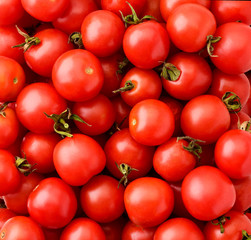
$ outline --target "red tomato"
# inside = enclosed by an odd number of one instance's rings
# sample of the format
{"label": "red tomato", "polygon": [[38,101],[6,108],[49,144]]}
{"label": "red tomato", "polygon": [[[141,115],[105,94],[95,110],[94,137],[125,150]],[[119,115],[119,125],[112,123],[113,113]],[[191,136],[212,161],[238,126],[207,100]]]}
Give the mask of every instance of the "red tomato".
{"label": "red tomato", "polygon": [[81,217],[83,218],[77,218],[72,221],[69,225],[65,227],[61,235],[60,240],[72,240],[72,239],[76,240],[80,240],[84,238],[86,240],[106,240],[106,238],[105,234],[100,225],[93,220],[92,219]]}
{"label": "red tomato", "polygon": [[204,229],[204,234],[207,240],[230,240],[228,239],[234,240],[238,240],[243,239],[242,236],[242,230],[246,230],[249,234],[251,231],[251,222],[246,215],[240,212],[234,211],[230,211],[223,216],[228,217],[230,217],[230,219],[226,219],[223,223],[224,232],[222,234],[221,232],[220,225],[216,225],[209,222],[206,225]]}
{"label": "red tomato", "polygon": [[130,106],[134,106],[137,103],[143,100],[148,99],[157,99],[159,98],[162,91],[162,84],[160,78],[156,72],[152,70],[147,70],[134,67],[134,68],[130,69],[123,78],[120,84],[121,94],[122,99]]}
{"label": "red tomato", "polygon": [[122,20],[115,13],[105,10],[97,10],[87,15],[84,20],[82,24],[81,29],[82,40],[85,48],[91,52],[95,55],[99,57],[105,57],[110,56],[114,54],[121,48],[122,44],[123,37],[125,30],[125,26]]}
{"label": "red tomato", "polygon": [[233,206],[235,202],[236,196],[235,189],[230,179],[222,172],[218,169],[214,167],[210,166],[201,166],[194,169],[189,173],[187,174],[182,183],[181,192],[183,201],[185,206],[191,215],[197,219],[205,221],[209,221],[217,218],[229,211]]}
{"label": "red tomato", "polygon": [[192,221],[188,219],[184,218],[174,218],[166,221],[159,226],[155,232],[154,236],[154,240],[167,240],[165,239],[172,240],[184,240],[182,239],[191,240],[205,240],[204,236],[202,232],[196,224]]}
{"label": "red tomato", "polygon": [[[31,193],[28,198],[27,207],[31,218],[41,225],[47,228],[57,229],[65,226],[71,221],[75,214],[77,209],[77,201],[74,192],[71,187],[62,180],[58,178],[53,177],[49,177],[41,181],[37,187]],[[57,199],[57,201],[54,200]]]}
{"label": "red tomato", "polygon": [[[218,56],[210,58],[215,66],[222,71],[229,74],[241,74],[251,70],[251,57],[250,59],[251,51],[251,45],[249,44],[251,37],[251,31],[250,27],[246,24],[237,22],[228,22],[218,27],[214,35],[216,37],[221,37],[220,41],[212,44],[214,49],[212,54]],[[236,56],[242,56],[240,57],[234,57]]]}
{"label": "red tomato", "polygon": [[230,115],[226,107],[222,101],[218,97],[211,95],[201,95],[194,98],[187,103],[183,109],[181,115],[181,127],[185,135],[191,137],[195,139],[199,139],[203,141],[207,144],[211,143],[216,142],[219,137],[226,131],[227,131],[230,125]]}
{"label": "red tomato", "polygon": [[208,89],[212,81],[212,72],[209,65],[205,59],[196,54],[186,53],[182,53],[174,54],[171,58],[167,59],[167,64],[172,64],[176,67],[179,72],[180,70],[180,75],[177,80],[166,79],[162,76],[162,81],[164,89],[166,90],[168,94],[177,99],[184,100],[189,100],[206,92]]}
{"label": "red tomato", "polygon": [[32,165],[34,164],[35,166],[36,172],[41,173],[49,173],[54,171],[55,169],[53,162],[53,152],[54,148],[56,145],[61,139],[61,138],[58,134],[54,133],[48,134],[40,134],[29,132],[24,136],[21,146],[21,152],[23,157],[26,157],[27,161]]}
{"label": "red tomato", "polygon": [[166,26],[169,35],[174,45],[183,51],[188,52],[196,52],[202,49],[206,44],[208,35],[213,35],[216,29],[216,21],[213,14],[205,7],[201,5],[193,3],[187,3],[179,6],[172,12],[168,18]]}
{"label": "red tomato", "polygon": [[96,175],[82,187],[80,195],[80,199],[81,205],[83,210],[87,216],[95,221],[103,223],[114,221],[122,215],[124,211],[124,186],[120,185],[118,188],[119,183],[117,180],[107,175]]}
{"label": "red tomato", "polygon": [[84,0],[86,1],[78,0],[70,0],[67,9],[56,19],[52,22],[53,26],[58,29],[68,34],[72,34],[74,32],[80,32],[81,28],[81,25],[84,19],[87,15],[93,11],[97,10],[98,8],[96,3],[95,0]]}
{"label": "red tomato", "polygon": [[71,101],[78,102],[85,101],[97,96],[101,89],[104,81],[104,77],[102,67],[97,57],[90,52],[86,50],[79,49],[75,49],[64,53],[59,57],[54,65],[52,73],[52,78],[53,84],[58,92],[66,99]]}
{"label": "red tomato", "polygon": [[154,146],[159,145],[163,143],[169,139],[172,135],[174,131],[174,117],[172,112],[168,106],[164,103],[159,100],[153,99],[148,99],[140,102],[135,105],[132,109],[129,116],[129,127],[130,133],[135,140],[140,143],[145,145]]}
{"label": "red tomato", "polygon": [[124,227],[122,233],[121,240],[132,240],[136,239],[141,240],[153,240],[154,233],[157,227],[152,227],[144,228],[136,224],[135,224],[129,220],[125,226]]}
{"label": "red tomato", "polygon": [[164,21],[161,15],[160,8],[160,0],[146,0],[146,2],[140,15],[142,17],[146,16],[144,15],[149,15],[153,17],[159,22],[164,22]]}
{"label": "red tomato", "polygon": [[49,115],[54,114],[59,114],[63,112],[67,107],[66,102],[49,83],[34,83],[27,86],[22,90],[18,96],[16,103],[16,111],[18,118],[23,125],[29,130],[35,133],[51,133],[55,130],[53,129],[54,121],[46,117],[45,113]]}
{"label": "red tomato", "polygon": [[60,236],[63,229],[50,229],[42,227],[42,229],[44,233],[45,239],[48,240],[60,240]]}
{"label": "red tomato", "polygon": [[101,147],[95,140],[88,136],[83,134],[74,134],[73,137],[67,137],[60,141],[56,146],[54,150],[53,157],[54,164],[57,172],[62,179],[69,184],[75,186],[79,186],[84,184],[88,182],[93,176],[98,174],[103,170],[105,166],[106,158],[104,151]]}
{"label": "red tomato", "polygon": [[168,183],[163,180],[157,178],[151,177],[143,177],[137,179],[133,181],[127,186],[125,190],[124,197],[125,206],[129,219],[134,223],[143,227],[153,227],[158,225],[167,219],[170,215],[173,209],[174,203],[174,195],[172,190]]}
{"label": "red tomato", "polygon": [[52,71],[53,66],[59,56],[65,52],[73,49],[73,44],[68,42],[68,36],[63,32],[56,29],[51,28],[45,29],[40,31],[33,36],[41,41],[38,45],[32,46],[26,51],[25,51],[24,55],[26,62],[31,69],[38,74],[47,77],[51,77]]}
{"label": "red tomato", "polygon": [[105,96],[101,94],[99,94],[91,99],[83,102],[80,102],[74,103],[72,112],[77,115],[81,118],[87,123],[90,125],[76,121],[74,121],[76,125],[80,130],[83,133],[89,135],[98,135],[104,133],[110,129],[115,121],[115,112],[113,108],[113,106],[110,100]]}
{"label": "red tomato", "polygon": [[130,180],[145,176],[149,172],[152,167],[153,156],[155,149],[154,147],[148,146],[143,145],[135,141],[130,134],[129,129],[125,128],[113,134],[107,141],[104,148],[107,160],[106,163],[106,167],[113,176],[119,179],[123,178],[123,174],[118,169],[117,165],[123,164],[127,164],[130,168],[138,170],[132,170],[125,173],[129,175],[125,177]]}
{"label": "red tomato", "polygon": [[174,10],[174,9],[183,4],[188,3],[194,3],[202,5],[208,8],[210,7],[211,1],[205,0],[160,0],[160,11],[163,18],[166,22],[168,19],[168,18],[170,15]]}
{"label": "red tomato", "polygon": [[231,129],[238,129],[240,128],[240,124],[242,124],[244,122],[248,122],[250,120],[250,116],[246,113],[245,114],[244,110],[239,111],[241,112],[236,113],[232,113],[230,114],[231,120],[229,131]]}
{"label": "red tomato", "polygon": [[231,178],[238,179],[247,177],[251,175],[251,134],[245,131],[237,129],[233,129],[235,130],[230,130],[226,132],[220,137],[216,143],[214,154],[216,164],[219,169]]}
{"label": "red tomato", "polygon": [[15,159],[13,155],[7,151],[2,149],[0,149],[0,196],[3,196],[10,193],[14,193],[19,188],[21,181],[20,183],[21,176],[15,164]]}
{"label": "red tomato", "polygon": [[29,195],[35,188],[44,177],[41,175],[37,173],[32,173],[27,176],[21,175],[20,186],[14,193],[8,194],[3,197],[5,204],[7,208],[20,215],[28,215],[27,202]]}
{"label": "red tomato", "polygon": [[128,27],[124,35],[123,42],[123,47],[125,54],[129,60],[132,64],[139,68],[147,69],[151,69],[163,63],[168,55],[170,46],[169,38],[167,32],[161,24],[153,20],[150,20],[136,25],[132,25]]}
{"label": "red tomato", "polygon": [[24,8],[30,15],[39,20],[45,22],[50,22],[56,19],[62,15],[67,8],[69,4],[69,0],[54,1],[48,0],[21,0],[21,2]]}
{"label": "red tomato", "polygon": [[7,220],[17,215],[12,211],[10,209],[4,208],[0,208],[0,231],[2,227]]}
{"label": "red tomato", "polygon": [[185,140],[177,140],[177,138],[172,138],[167,141],[159,146],[156,150],[153,157],[153,166],[156,172],[163,178],[168,181],[173,181],[173,182],[182,180],[196,165],[196,156],[192,153],[184,149],[183,146],[188,147],[188,142]]}
{"label": "red tomato", "polygon": [[29,239],[36,240],[45,240],[45,238],[42,230],[40,226],[34,221],[30,218],[25,216],[15,216],[5,222],[0,232],[1,239],[8,240],[25,240]]}

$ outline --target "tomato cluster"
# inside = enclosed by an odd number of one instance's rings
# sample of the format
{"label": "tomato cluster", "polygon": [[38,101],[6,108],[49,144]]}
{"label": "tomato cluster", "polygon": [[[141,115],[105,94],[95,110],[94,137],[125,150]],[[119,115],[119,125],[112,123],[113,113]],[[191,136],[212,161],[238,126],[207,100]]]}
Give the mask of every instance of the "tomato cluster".
{"label": "tomato cluster", "polygon": [[169,0],[9,0],[0,2],[0,212],[0,240],[7,240],[121,240],[236,240],[251,239],[251,119],[251,28],[251,1]]}

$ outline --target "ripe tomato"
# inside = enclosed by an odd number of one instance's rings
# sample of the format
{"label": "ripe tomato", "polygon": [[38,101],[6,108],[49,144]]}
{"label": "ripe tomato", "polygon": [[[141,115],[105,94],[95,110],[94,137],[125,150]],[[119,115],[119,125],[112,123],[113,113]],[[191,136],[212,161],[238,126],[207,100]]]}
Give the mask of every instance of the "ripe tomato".
{"label": "ripe tomato", "polygon": [[123,42],[123,47],[125,54],[129,60],[132,64],[139,68],[147,69],[151,69],[159,65],[164,62],[169,53],[170,43],[169,38],[167,32],[161,24],[153,20],[150,20],[136,25],[132,25],[128,27],[124,35]]}
{"label": "ripe tomato", "polygon": [[[249,42],[251,38],[251,31],[250,27],[246,24],[237,22],[228,22],[218,27],[214,35],[216,37],[221,37],[220,41],[212,44],[213,48],[213,55],[216,55],[218,57],[210,57],[210,58],[215,66],[222,71],[229,74],[241,74],[251,70],[251,61],[250,57],[251,53],[251,46]],[[242,56],[240,57],[233,57],[235,56]]]}
{"label": "ripe tomato", "polygon": [[185,52],[196,52],[202,49],[206,44],[208,35],[213,35],[216,29],[216,21],[213,14],[205,7],[199,4],[191,3],[187,3],[179,6],[172,12],[168,18],[166,26],[169,35],[171,40],[174,44],[178,48]]}
{"label": "ripe tomato", "polygon": [[134,106],[137,103],[143,100],[148,99],[157,99],[159,98],[162,91],[162,84],[160,78],[156,72],[150,69],[151,70],[142,69],[134,67],[127,72],[123,78],[120,84],[120,89],[122,99],[130,106]]}
{"label": "ripe tomato", "polygon": [[[67,225],[71,221],[75,214],[77,209],[77,201],[74,192],[71,187],[62,180],[58,178],[53,177],[49,177],[41,181],[37,187],[29,194],[27,205],[28,211],[32,219],[41,225],[47,228],[51,228],[56,229],[61,228]],[[54,200],[56,199],[60,200],[60,202]]]}
{"label": "ripe tomato", "polygon": [[25,74],[23,69],[19,63],[13,59],[4,56],[0,56],[0,83],[1,87],[0,92],[0,101],[6,102],[9,101],[15,101],[17,96],[25,84]]}
{"label": "ripe tomato", "polygon": [[1,239],[6,240],[18,240],[16,239],[23,240],[31,239],[34,240],[45,240],[45,238],[42,230],[40,226],[34,221],[29,217],[23,216],[15,216],[6,221],[2,228],[0,232]]}
{"label": "ripe tomato", "polygon": [[80,217],[82,218],[77,218],[73,220],[70,224],[65,227],[60,237],[60,240],[72,240],[72,239],[76,240],[80,240],[84,238],[86,240],[106,240],[106,237],[104,232],[99,224],[93,220],[88,218]]}
{"label": "ripe tomato", "polygon": [[13,155],[7,151],[2,149],[0,149],[0,196],[3,196],[10,193],[14,193],[19,188],[21,181],[20,183],[21,176],[15,164],[15,159]]}
{"label": "ripe tomato", "polygon": [[226,132],[220,137],[216,143],[214,154],[216,164],[219,169],[231,178],[235,179],[239,179],[247,177],[251,175],[251,134],[245,131],[237,129],[233,129],[235,130],[230,130]]}
{"label": "ripe tomato", "polygon": [[164,22],[164,21],[161,15],[160,8],[160,0],[146,0],[146,2],[144,6],[140,15],[140,17],[145,17],[143,16],[149,15],[153,17],[159,22]]}
{"label": "ripe tomato", "polygon": [[230,125],[230,115],[226,107],[222,101],[218,97],[211,95],[200,95],[190,100],[185,106],[182,111],[181,116],[181,127],[185,135],[191,137],[195,139],[199,139],[203,141],[207,144],[211,143],[216,142],[219,137],[226,131],[227,131]]}
{"label": "ripe tomato", "polygon": [[80,199],[81,206],[84,212],[87,216],[95,221],[102,223],[105,223],[113,221],[120,217],[123,213],[125,208],[124,207],[124,186],[122,185],[118,186],[119,182],[111,176],[105,175],[96,175],[81,188]]}
{"label": "ripe tomato", "polygon": [[79,49],[75,49],[64,53],[58,58],[54,65],[52,72],[52,78],[53,84],[60,95],[62,95],[65,99],[76,102],[86,101],[96,96],[100,91],[102,87],[104,81],[104,77],[102,67],[97,57],[90,52],[86,50]]}
{"label": "ripe tomato", "polygon": [[99,11],[94,11],[87,15],[84,20],[81,26],[81,31],[82,39],[84,47],[95,55],[99,57],[105,57],[110,56],[114,54],[121,48],[122,44],[123,37],[125,30],[125,26],[123,22],[120,17],[118,17],[115,13],[105,10],[97,10]]}
{"label": "ripe tomato", "polygon": [[189,173],[185,177],[182,183],[181,190],[182,198],[185,206],[191,215],[197,219],[205,221],[209,221],[217,218],[229,211],[233,206],[235,202],[236,196],[235,189],[230,179],[222,172],[217,168],[210,166],[201,166],[194,169]]}
{"label": "ripe tomato", "polygon": [[74,186],[78,186],[82,185],[86,183],[95,175],[101,172],[105,168],[106,157],[104,152],[100,145],[96,141],[90,137],[86,135],[82,134],[74,134],[73,137],[67,137],[60,141],[56,146],[54,150],[53,157],[54,164],[57,172],[62,179],[67,183]]}
{"label": "ripe tomato", "polygon": [[129,127],[130,133],[135,140],[140,143],[145,145],[154,146],[159,145],[163,143],[169,139],[172,135],[174,131],[174,117],[172,112],[168,106],[165,103],[155,99],[147,99],[138,103],[131,109],[129,117]]}
{"label": "ripe tomato", "polygon": [[1,231],[2,227],[7,220],[17,215],[12,211],[10,209],[4,208],[0,208],[0,229]]}
{"label": "ripe tomato", "polygon": [[29,130],[35,133],[51,133],[55,130],[53,130],[54,121],[46,117],[45,113],[49,115],[54,114],[59,114],[63,112],[67,107],[66,102],[57,92],[54,87],[47,83],[35,83],[28,85],[23,89],[18,96],[16,103],[16,111],[18,118],[23,125]]}
{"label": "ripe tomato", "polygon": [[232,113],[230,114],[231,120],[229,131],[231,129],[239,129],[241,123],[242,124],[244,122],[248,122],[250,120],[250,116],[246,113],[245,114],[244,110],[239,111],[241,112],[236,113]]}
{"label": "ripe tomato", "polygon": [[101,94],[99,94],[91,99],[83,102],[80,102],[74,103],[72,111],[81,118],[87,123],[90,125],[76,121],[74,121],[76,125],[82,133],[89,135],[98,135],[104,133],[110,129],[115,121],[115,112],[113,108],[113,106],[111,102],[105,95]]}
{"label": "ripe tomato", "polygon": [[172,190],[168,183],[163,180],[157,178],[151,177],[143,177],[137,179],[133,181],[127,186],[125,190],[124,197],[125,208],[127,212],[129,219],[134,223],[143,227],[153,227],[158,225],[167,219],[170,215],[173,209],[174,203],[174,195]]}
{"label": "ripe tomato", "polygon": [[164,88],[168,94],[177,99],[184,100],[189,100],[206,92],[208,89],[212,81],[212,72],[209,65],[205,59],[196,54],[186,53],[182,52],[172,56],[171,58],[167,59],[167,64],[171,64],[175,66],[180,73],[180,76],[175,80],[162,78],[162,83]]}
{"label": "ripe tomato", "polygon": [[184,218],[173,218],[166,221],[159,226],[155,232],[154,236],[154,240],[167,240],[165,239],[172,240],[184,240],[182,239],[191,240],[205,240],[204,236],[202,232],[196,224],[191,220]]}
{"label": "ripe tomato", "polygon": [[48,0],[21,0],[22,5],[25,10],[32,16],[37,19],[44,22],[50,22],[61,16],[67,8],[69,4],[69,0],[54,1]]}

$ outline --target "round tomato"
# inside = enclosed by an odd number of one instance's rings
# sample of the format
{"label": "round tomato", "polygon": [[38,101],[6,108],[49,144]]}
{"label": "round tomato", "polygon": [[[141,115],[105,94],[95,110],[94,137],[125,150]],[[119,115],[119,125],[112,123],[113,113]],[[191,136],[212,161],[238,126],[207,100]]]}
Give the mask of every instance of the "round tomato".
{"label": "round tomato", "polygon": [[[41,181],[37,187],[29,194],[27,205],[28,211],[32,219],[41,225],[47,228],[51,228],[56,229],[61,228],[67,225],[73,218],[76,212],[77,208],[77,201],[74,192],[71,187],[62,180],[58,178],[53,177],[49,177]],[[57,201],[54,200],[57,199]]]}
{"label": "round tomato", "polygon": [[169,139],[172,135],[174,131],[174,117],[172,112],[170,108],[163,102],[159,100],[153,99],[146,99],[138,103],[131,109],[129,117],[129,127],[130,133],[135,140],[140,143],[145,145],[154,146],[159,145],[163,143]]}
{"label": "round tomato", "polygon": [[143,227],[153,227],[158,225],[165,221],[170,215],[173,209],[174,205],[174,196],[173,192],[171,188],[167,182],[161,179],[152,177],[143,177],[137,179],[133,181],[127,186],[125,190],[124,197],[125,208],[127,212],[129,219],[134,223]]}
{"label": "round tomato", "polygon": [[189,212],[194,218],[205,221],[209,221],[217,218],[229,211],[233,206],[235,202],[236,196],[235,189],[230,179],[222,172],[217,168],[210,166],[201,166],[194,169],[189,173],[185,177],[182,183],[181,190],[182,198],[185,206]]}
{"label": "round tomato", "polygon": [[60,141],[55,147],[53,155],[53,159],[56,170],[60,177],[67,183],[74,186],[79,186],[84,184],[88,182],[93,176],[98,174],[104,169],[106,161],[106,157],[104,152],[100,145],[96,141],[90,137],[86,135],[82,134],[74,134],[73,137],[67,137]]}
{"label": "round tomato", "polygon": [[0,231],[2,227],[7,220],[17,215],[12,211],[10,209],[4,208],[1,207],[0,210]]}
{"label": "round tomato", "polygon": [[60,95],[61,95],[66,99],[71,101],[78,102],[85,101],[97,96],[101,89],[104,81],[104,76],[101,64],[97,57],[90,52],[86,50],[79,49],[75,49],[64,53],[58,58],[54,65],[52,73],[52,78],[53,84]]}
{"label": "round tomato", "polygon": [[146,2],[144,6],[140,15],[142,17],[147,16],[145,15],[149,15],[153,17],[159,22],[164,22],[164,21],[161,15],[160,8],[160,0],[146,0]]}

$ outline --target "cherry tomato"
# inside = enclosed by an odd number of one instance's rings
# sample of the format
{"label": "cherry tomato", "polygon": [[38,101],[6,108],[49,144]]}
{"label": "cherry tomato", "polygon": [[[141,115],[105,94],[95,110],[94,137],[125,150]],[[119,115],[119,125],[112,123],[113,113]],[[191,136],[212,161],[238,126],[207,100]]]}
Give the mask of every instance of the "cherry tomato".
{"label": "cherry tomato", "polygon": [[145,145],[154,146],[159,145],[163,143],[169,139],[172,135],[174,131],[174,117],[172,112],[168,106],[165,103],[155,99],[147,99],[138,103],[134,106],[130,112],[129,119],[129,127],[130,133],[135,140],[140,143]]}
{"label": "cherry tomato", "polygon": [[104,152],[100,145],[96,141],[90,137],[86,135],[82,134],[74,134],[73,137],[67,137],[60,141],[55,147],[53,155],[53,159],[56,170],[60,177],[67,183],[74,186],[78,186],[82,185],[86,183],[95,175],[101,172],[105,168],[106,157]]}
{"label": "cherry tomato", "polygon": [[174,195],[172,190],[168,183],[163,180],[157,178],[151,177],[143,177],[134,180],[127,186],[125,190],[124,197],[125,208],[127,212],[129,219],[134,223],[143,227],[153,227],[158,225],[165,221],[170,215],[173,209],[174,203]]}
{"label": "cherry tomato", "polygon": [[16,111],[18,118],[23,125],[29,130],[35,133],[51,133],[55,130],[53,130],[54,121],[48,118],[44,113],[49,115],[54,114],[59,114],[63,112],[67,107],[66,102],[57,92],[54,87],[47,83],[35,83],[28,85],[22,90],[18,96],[16,103]]}
{"label": "cherry tomato", "polygon": [[232,113],[230,114],[231,120],[229,131],[231,129],[239,129],[241,124],[243,124],[243,122],[248,122],[250,120],[250,116],[246,113],[245,114],[244,110],[239,111],[241,112],[236,113]]}
{"label": "cherry tomato", "polygon": [[[73,218],[76,212],[77,208],[77,201],[74,192],[71,187],[62,180],[58,178],[53,177],[49,177],[41,181],[37,187],[29,194],[27,205],[28,211],[32,219],[41,225],[47,228],[57,229],[66,226]],[[60,202],[54,200],[56,199],[60,200]]]}
{"label": "cherry tomato", "polygon": [[122,42],[125,30],[125,26],[122,20],[114,13],[110,11],[104,10],[98,10],[93,12],[92,12],[86,16],[83,22],[81,27],[81,31],[82,39],[84,47],[95,55],[99,57],[105,57],[110,56],[116,53],[122,46]]}
{"label": "cherry tomato", "polygon": [[144,15],[149,15],[153,17],[159,22],[164,22],[164,21],[161,15],[160,8],[160,0],[146,0],[146,2],[144,6],[140,15],[142,17],[146,16]]}
{"label": "cherry tomato", "polygon": [[0,208],[0,229],[1,229],[5,222],[9,219],[17,215],[12,211],[10,209],[4,208]]}
{"label": "cherry tomato", "polygon": [[230,179],[222,172],[217,168],[210,166],[201,166],[194,169],[189,173],[185,177],[182,183],[181,190],[182,198],[185,206],[191,215],[197,219],[205,221],[209,221],[217,218],[229,211],[233,206],[235,202],[236,196],[235,189]]}
{"label": "cherry tomato", "polygon": [[86,101],[96,96],[100,91],[102,87],[104,81],[104,77],[102,67],[97,57],[90,52],[86,50],[79,49],[75,49],[64,53],[58,58],[54,65],[52,73],[52,78],[53,84],[60,95],[62,95],[65,99],[76,102]]}

